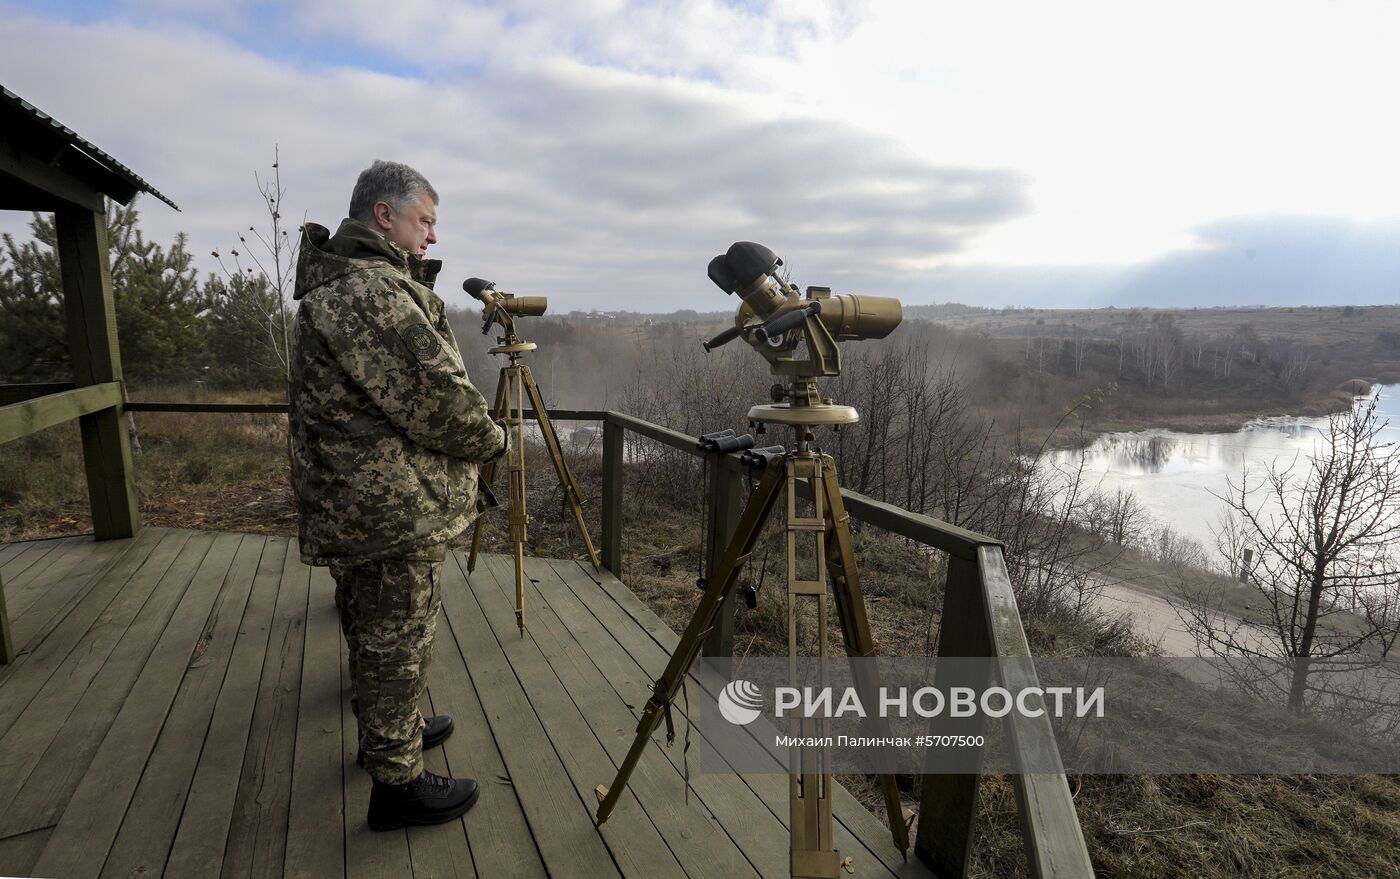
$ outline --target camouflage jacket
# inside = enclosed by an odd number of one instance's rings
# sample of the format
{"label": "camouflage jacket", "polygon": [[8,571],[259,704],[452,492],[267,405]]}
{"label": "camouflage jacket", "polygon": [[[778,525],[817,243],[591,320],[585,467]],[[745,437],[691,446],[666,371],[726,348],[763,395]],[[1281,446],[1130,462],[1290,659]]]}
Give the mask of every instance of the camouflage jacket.
{"label": "camouflage jacket", "polygon": [[412,256],[359,222],[346,219],[332,238],[325,227],[309,223],[304,226],[294,296],[301,302],[295,324],[289,393],[293,485],[299,504],[300,550],[303,562],[324,565],[334,558],[442,558],[444,543],[465,529],[485,505],[478,495],[478,465],[505,452],[507,432],[490,417],[486,401],[468,379],[440,298],[430,289],[441,263]]}

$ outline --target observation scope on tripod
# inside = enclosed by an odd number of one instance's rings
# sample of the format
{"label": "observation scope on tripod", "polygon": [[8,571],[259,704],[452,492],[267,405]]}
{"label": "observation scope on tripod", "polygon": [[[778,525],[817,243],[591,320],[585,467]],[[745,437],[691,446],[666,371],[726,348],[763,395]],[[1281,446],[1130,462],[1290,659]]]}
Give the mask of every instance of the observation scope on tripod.
{"label": "observation scope on tripod", "polygon": [[[830,612],[833,608],[847,655],[873,658],[877,651],[866,610],[851,532],[833,457],[814,446],[814,429],[858,422],[857,410],[817,395],[816,379],[840,374],[839,341],[884,338],[902,322],[902,305],[895,298],[832,293],[827,287],[808,287],[805,297],[775,270],[784,263],[771,249],[752,242],[738,242],[709,263],[708,277],[728,294],[737,293],[742,300],[731,326],[704,344],[708,351],[741,337],[768,362],[771,372],[787,381],[774,387],[774,403],[750,407],[750,421],[793,427],[792,444],[755,448],[753,438],[728,429],[702,435],[696,448],[714,454],[742,452],[741,463],[762,472],[725,547],[702,582],[705,590],[662,675],[654,680],[631,746],[610,786],[597,786],[599,825],[607,820],[662,718],[666,721],[668,743],[673,736],[672,705],[701,649],[703,638],[715,627],[727,604],[773,510],[783,509],[786,535],[786,625],[789,656],[796,657],[805,645],[817,644],[819,656],[826,656]],[[837,849],[832,813],[833,776],[824,746],[797,745],[789,768],[790,876],[794,879],[838,879],[852,867]],[[895,844],[904,853],[910,844],[895,776],[885,773],[878,778]],[[864,705],[879,691],[878,673],[869,665],[852,670]],[[821,741],[821,722],[789,723],[798,741]],[[810,547],[815,566],[799,563],[797,546]],[[871,731],[878,737],[889,733],[883,719],[871,718]],[[799,634],[815,624],[812,638]]]}
{"label": "observation scope on tripod", "polygon": [[817,395],[815,379],[840,374],[839,342],[885,338],[902,322],[902,306],[898,298],[834,293],[827,287],[809,286],[804,297],[796,285],[779,276],[776,270],[785,264],[770,248],[753,242],[738,242],[710,261],[707,272],[710,279],[727,294],[738,294],[743,301],[734,316],[734,325],[702,344],[708,352],[740,337],[769,362],[771,372],[788,380],[788,386],[775,388],[776,406],[755,406],[748,415],[753,420],[797,424],[852,423],[859,419],[852,407],[834,406]]}
{"label": "observation scope on tripod", "polygon": [[[496,290],[493,282],[470,277],[463,284],[464,291],[482,303],[483,334],[488,334],[493,324],[500,327],[502,334],[487,352],[506,357],[507,363],[501,368],[492,410],[493,415],[506,423],[511,436],[510,450],[503,464],[508,473],[509,487],[507,510],[515,567],[516,620],[522,636],[525,628],[525,595],[524,548],[527,538],[529,517],[526,507],[526,451],[524,425],[525,413],[532,410],[552,463],[563,489],[586,552],[595,569],[600,568],[600,560],[590,538],[582,510],[584,495],[568,465],[540,391],[527,364],[522,361],[523,354],[536,350],[537,345],[517,336],[513,318],[520,316],[541,316],[546,312],[548,303],[545,296],[519,296]],[[480,547],[485,519],[484,515],[475,522],[468,561],[468,572],[474,571]],[[483,465],[481,476],[489,486],[492,481],[499,462],[493,461]]]}

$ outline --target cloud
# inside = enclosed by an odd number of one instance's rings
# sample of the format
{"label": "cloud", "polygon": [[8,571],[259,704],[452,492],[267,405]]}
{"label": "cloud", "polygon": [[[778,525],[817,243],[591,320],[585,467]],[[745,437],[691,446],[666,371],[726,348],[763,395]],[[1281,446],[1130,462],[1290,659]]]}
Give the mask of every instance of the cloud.
{"label": "cloud", "polygon": [[[800,283],[856,284],[871,292],[909,279],[931,258],[957,252],[982,231],[1026,210],[1026,179],[1012,172],[943,165],[847,123],[792,114],[717,84],[603,68],[561,58],[426,77],[380,74],[345,66],[279,62],[189,25],[66,24],[12,13],[0,41],[10,87],[128,164],[185,208],[179,216],[148,199],[143,208],[148,235],[161,242],[187,230],[196,255],[236,244],[236,231],[264,222],[252,174],[270,165],[274,143],[280,144],[289,215],[334,225],[342,215],[355,174],[375,157],[406,161],[426,173],[442,195],[439,255],[448,263],[444,278],[490,277],[506,289],[554,295],[556,309],[711,307],[690,295],[718,296],[703,275],[708,258],[740,238],[764,241],[788,258]],[[84,62],[56,67],[46,62],[59,54]],[[465,301],[450,279],[447,298]]]}
{"label": "cloud", "polygon": [[[70,6],[68,24],[0,2],[5,83],[132,166],[186,208],[179,216],[148,200],[144,225],[157,241],[187,230],[196,255],[233,246],[238,230],[264,221],[253,178],[280,144],[289,216],[335,224],[357,172],[375,157],[403,160],[424,170],[443,195],[441,234],[448,298],[462,301],[452,279],[479,274],[520,292],[551,294],[556,308],[724,307],[703,275],[707,259],[737,239],[761,240],[786,257],[797,282],[923,300],[1062,305],[1394,301],[1393,228],[1376,218],[1394,217],[1394,121],[1368,104],[1394,60],[1377,50],[1386,28],[1361,28],[1375,13],[1331,8],[1270,19],[1289,39],[1256,46],[1244,68],[1236,46],[1258,17],[1238,10],[1214,28],[1217,9],[1196,3],[1162,15],[1072,4],[1075,14],[1029,4],[1007,22],[1005,10],[870,2],[661,2],[507,0],[448,4],[406,0],[391,14],[366,0],[261,0],[236,7],[207,0],[127,0],[114,6]],[[1354,30],[1362,48],[1299,69],[1296,45],[1323,25]],[[1115,31],[1149,22],[1172,39],[1109,41],[1089,23]],[[1156,63],[1185,47],[1201,53],[1186,70]],[[1367,218],[1372,225],[1300,217],[1308,214]],[[0,216],[0,229],[19,229],[22,218]]]}
{"label": "cloud", "polygon": [[1084,266],[953,267],[930,274],[927,301],[954,301],[987,306],[1069,307],[1142,306],[1197,307],[1262,305],[1389,304],[1400,302],[1400,221],[1359,222],[1314,216],[1241,217],[1209,223],[1198,229],[1196,246],[1130,267]]}
{"label": "cloud", "polygon": [[1241,218],[1217,221],[1199,229],[1200,248],[1157,259],[1125,278],[1109,298],[1113,304],[1134,305],[1168,302],[1185,306],[1237,305],[1384,304],[1400,302],[1400,221],[1361,223],[1339,219],[1299,216]]}
{"label": "cloud", "polygon": [[296,24],[307,33],[358,45],[439,71],[487,66],[521,69],[540,61],[568,59],[598,67],[659,76],[680,76],[736,83],[750,79],[771,60],[796,58],[806,47],[823,44],[852,29],[857,4],[813,2],[731,3],[720,0],[664,0],[635,4],[620,0],[580,0],[567,4],[533,0],[444,3],[433,0],[401,0],[389,16],[377,0],[301,0],[289,7]]}

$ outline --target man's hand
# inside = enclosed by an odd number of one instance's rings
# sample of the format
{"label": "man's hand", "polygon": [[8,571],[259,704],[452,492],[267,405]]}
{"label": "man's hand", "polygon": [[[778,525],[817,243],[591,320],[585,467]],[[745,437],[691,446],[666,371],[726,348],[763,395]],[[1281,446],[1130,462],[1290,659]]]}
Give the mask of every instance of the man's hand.
{"label": "man's hand", "polygon": [[503,459],[510,452],[511,438],[511,431],[507,422],[503,419],[497,418],[492,418],[493,422],[501,429],[502,435],[501,450],[482,463]]}

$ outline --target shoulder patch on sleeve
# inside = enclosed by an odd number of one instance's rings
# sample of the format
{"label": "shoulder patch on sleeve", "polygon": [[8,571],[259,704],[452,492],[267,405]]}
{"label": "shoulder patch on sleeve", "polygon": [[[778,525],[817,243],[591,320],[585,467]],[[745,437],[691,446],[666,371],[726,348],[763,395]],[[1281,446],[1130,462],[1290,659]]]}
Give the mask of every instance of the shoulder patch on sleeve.
{"label": "shoulder patch on sleeve", "polygon": [[416,359],[424,366],[433,366],[443,357],[444,353],[442,340],[426,322],[412,317],[400,323],[394,328],[406,346]]}

